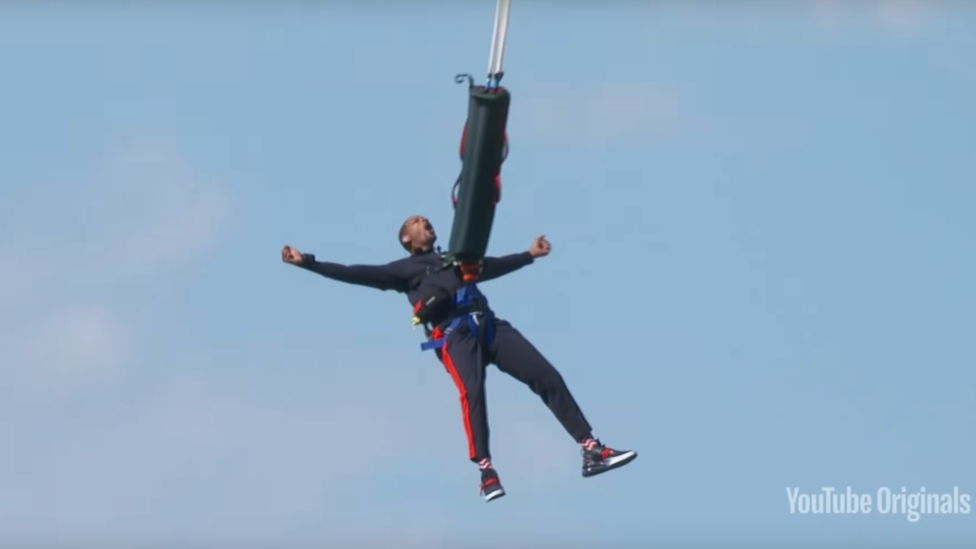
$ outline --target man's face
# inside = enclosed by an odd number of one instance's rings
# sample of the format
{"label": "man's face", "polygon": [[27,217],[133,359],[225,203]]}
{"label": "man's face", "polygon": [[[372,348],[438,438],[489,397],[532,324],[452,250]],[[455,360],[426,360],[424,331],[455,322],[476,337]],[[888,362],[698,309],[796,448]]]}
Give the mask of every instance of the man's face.
{"label": "man's face", "polygon": [[422,216],[417,215],[409,217],[404,225],[404,230],[402,238],[404,245],[414,250],[426,250],[432,247],[436,239],[436,233],[432,225],[428,219]]}

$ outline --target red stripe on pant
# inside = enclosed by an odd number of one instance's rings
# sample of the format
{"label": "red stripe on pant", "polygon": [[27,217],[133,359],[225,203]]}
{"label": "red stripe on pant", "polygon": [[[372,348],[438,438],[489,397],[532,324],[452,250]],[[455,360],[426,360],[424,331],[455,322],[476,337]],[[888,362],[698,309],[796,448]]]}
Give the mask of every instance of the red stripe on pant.
{"label": "red stripe on pant", "polygon": [[473,431],[470,414],[470,405],[467,390],[448,351],[448,345],[445,341],[442,352],[443,363],[454,381],[459,391],[464,424],[469,446],[469,458],[473,461],[476,457],[476,452]]}

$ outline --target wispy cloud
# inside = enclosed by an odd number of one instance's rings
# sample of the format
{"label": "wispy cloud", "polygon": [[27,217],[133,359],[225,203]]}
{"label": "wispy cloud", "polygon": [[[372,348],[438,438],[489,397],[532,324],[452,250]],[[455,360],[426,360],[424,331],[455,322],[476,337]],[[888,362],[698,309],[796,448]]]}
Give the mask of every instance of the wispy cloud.
{"label": "wispy cloud", "polygon": [[811,0],[810,4],[815,22],[825,30],[838,30],[848,24],[861,21],[866,22],[891,35],[905,38],[913,36],[922,30],[936,12],[954,4],[958,5],[963,3],[943,2],[936,0],[871,0],[859,1],[837,0]]}
{"label": "wispy cloud", "polygon": [[565,146],[585,147],[606,145],[636,137],[673,137],[692,130],[694,121],[680,93],[667,86],[633,82],[610,82],[595,84],[581,84],[551,82],[545,83],[536,82],[527,87],[520,95],[517,115],[529,134],[539,139]]}
{"label": "wispy cloud", "polygon": [[923,28],[935,10],[939,9],[936,1],[908,0],[890,0],[877,3],[872,12],[873,18],[878,25],[891,32],[903,35],[913,34]]}
{"label": "wispy cloud", "polygon": [[136,367],[151,360],[140,347],[153,336],[143,321],[153,316],[153,296],[143,288],[156,286],[202,256],[218,242],[231,220],[233,203],[227,189],[195,169],[177,149],[165,143],[139,140],[112,147],[88,169],[80,167],[65,179],[32,184],[32,193],[4,220],[0,238],[0,462],[0,533],[0,544],[19,540],[41,542],[76,542],[87,533],[98,537],[133,498],[146,498],[147,484],[134,482],[141,473],[158,485],[153,475],[181,451],[204,448],[211,437],[191,437],[208,423],[202,403],[172,400],[185,393],[168,385],[135,406],[122,404],[106,416],[97,410],[127,400],[119,391]]}
{"label": "wispy cloud", "polygon": [[743,147],[763,151],[776,149],[796,140],[803,130],[797,118],[758,114],[734,116],[727,114],[703,114],[694,91],[678,87],[635,82],[616,82],[603,84],[566,86],[564,91],[554,95],[543,95],[538,89],[549,90],[560,87],[550,84],[537,89],[535,84],[519,97],[521,102],[515,123],[524,124],[523,130],[530,136],[546,143],[566,148],[597,149],[608,147],[646,146],[648,139],[658,138],[673,143],[688,139],[700,145],[703,141],[721,141],[726,146]]}
{"label": "wispy cloud", "polygon": [[37,185],[34,192],[6,222],[0,246],[0,347],[3,351],[0,376],[37,380],[48,386],[81,382],[87,374],[98,377],[124,366],[135,335],[129,313],[138,309],[147,296],[138,291],[147,277],[166,277],[188,262],[197,259],[218,240],[229,220],[231,202],[226,190],[193,170],[176,150],[160,143],[130,142],[119,148],[111,148],[93,169],[70,180]]}
{"label": "wispy cloud", "polygon": [[110,309],[99,304],[76,304],[52,307],[25,323],[17,341],[4,341],[4,347],[12,352],[13,358],[7,366],[21,368],[20,374],[29,376],[32,380],[49,388],[71,389],[87,382],[115,374],[128,358],[130,347],[130,335],[118,314]]}

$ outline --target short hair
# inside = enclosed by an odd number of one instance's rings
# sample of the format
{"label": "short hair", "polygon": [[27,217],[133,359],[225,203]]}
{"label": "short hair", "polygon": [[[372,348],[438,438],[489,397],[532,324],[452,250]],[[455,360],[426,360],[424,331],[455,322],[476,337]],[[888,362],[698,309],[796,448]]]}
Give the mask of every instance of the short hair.
{"label": "short hair", "polygon": [[409,217],[401,226],[398,237],[398,241],[403,248],[408,252],[412,253],[411,246],[404,242],[404,238],[407,234],[407,230],[409,219]]}

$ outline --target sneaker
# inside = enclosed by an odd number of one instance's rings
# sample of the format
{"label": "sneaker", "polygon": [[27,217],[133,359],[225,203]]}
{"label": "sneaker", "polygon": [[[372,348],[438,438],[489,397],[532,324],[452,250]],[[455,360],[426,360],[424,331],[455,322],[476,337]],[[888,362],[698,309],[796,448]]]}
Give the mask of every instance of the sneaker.
{"label": "sneaker", "polygon": [[482,470],[482,479],[480,492],[485,501],[489,502],[505,495],[505,492],[501,484],[497,472],[492,468]]}
{"label": "sneaker", "polygon": [[637,451],[620,451],[604,446],[598,439],[597,446],[590,450],[582,450],[583,459],[582,472],[582,477],[590,477],[622,466],[634,460],[637,456]]}

